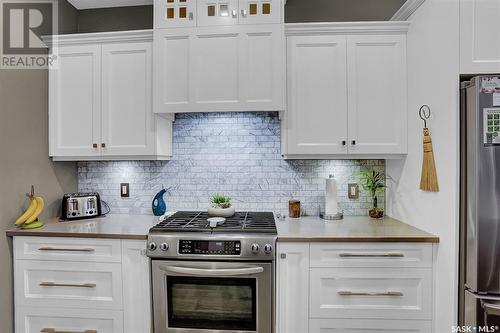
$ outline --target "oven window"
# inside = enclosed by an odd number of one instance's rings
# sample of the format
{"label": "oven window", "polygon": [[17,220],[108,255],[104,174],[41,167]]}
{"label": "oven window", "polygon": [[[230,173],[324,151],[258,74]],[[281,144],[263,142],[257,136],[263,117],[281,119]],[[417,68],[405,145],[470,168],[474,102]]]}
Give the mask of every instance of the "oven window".
{"label": "oven window", "polygon": [[217,278],[174,276],[167,276],[168,314],[168,327],[173,328],[211,329],[252,331],[256,331],[256,279],[248,278],[227,278],[223,277]]}

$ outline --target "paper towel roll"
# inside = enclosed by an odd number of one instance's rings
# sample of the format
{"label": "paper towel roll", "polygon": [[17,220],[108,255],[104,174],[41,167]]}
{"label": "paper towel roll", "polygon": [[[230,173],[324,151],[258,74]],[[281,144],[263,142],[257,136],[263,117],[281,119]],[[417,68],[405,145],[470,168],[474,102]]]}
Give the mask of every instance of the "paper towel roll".
{"label": "paper towel roll", "polygon": [[337,186],[336,181],[334,177],[334,175],[330,175],[328,179],[326,179],[325,198],[325,214],[328,215],[335,215],[338,213],[338,209],[337,204],[338,206],[337,197]]}

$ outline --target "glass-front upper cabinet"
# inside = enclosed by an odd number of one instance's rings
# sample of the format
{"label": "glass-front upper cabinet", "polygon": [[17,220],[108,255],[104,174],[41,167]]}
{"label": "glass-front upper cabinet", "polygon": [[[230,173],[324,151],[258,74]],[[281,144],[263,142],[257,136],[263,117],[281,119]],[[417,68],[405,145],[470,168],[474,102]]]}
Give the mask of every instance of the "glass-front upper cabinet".
{"label": "glass-front upper cabinet", "polygon": [[196,26],[196,0],[155,0],[155,28],[189,27]]}
{"label": "glass-front upper cabinet", "polygon": [[281,0],[239,0],[240,17],[239,22],[241,24],[281,23],[282,21],[281,15],[282,9]]}
{"label": "glass-front upper cabinet", "polygon": [[238,0],[197,0],[197,18],[198,26],[230,25],[238,24]]}

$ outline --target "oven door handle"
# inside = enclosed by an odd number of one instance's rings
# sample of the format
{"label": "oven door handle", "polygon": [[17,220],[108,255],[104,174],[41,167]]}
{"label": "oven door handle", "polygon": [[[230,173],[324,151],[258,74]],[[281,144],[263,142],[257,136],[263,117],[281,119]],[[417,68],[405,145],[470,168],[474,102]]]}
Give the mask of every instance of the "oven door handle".
{"label": "oven door handle", "polygon": [[230,276],[249,275],[262,273],[265,269],[261,267],[251,267],[231,269],[204,269],[188,267],[168,266],[159,266],[160,269],[166,272],[197,276]]}

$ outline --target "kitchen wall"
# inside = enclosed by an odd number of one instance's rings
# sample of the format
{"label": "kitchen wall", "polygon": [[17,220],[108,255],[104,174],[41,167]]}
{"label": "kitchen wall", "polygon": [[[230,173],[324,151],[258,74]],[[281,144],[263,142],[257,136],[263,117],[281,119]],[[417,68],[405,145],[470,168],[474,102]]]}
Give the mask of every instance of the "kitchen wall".
{"label": "kitchen wall", "polygon": [[[237,210],[265,210],[286,212],[289,198],[300,199],[305,214],[317,215],[324,200],[324,182],[330,173],[334,173],[338,181],[339,206],[348,215],[366,215],[371,203],[365,191],[361,189],[360,198],[351,200],[347,198],[347,184],[358,180],[351,175],[363,165],[383,172],[385,167],[383,160],[358,161],[352,160],[284,160],[280,154],[280,121],[277,113],[254,112],[210,113],[177,114],[174,126],[173,159],[169,161],[78,162],[79,191],[98,191],[109,204],[113,212],[124,213],[151,213],[151,199],[163,186],[172,188],[167,198],[169,210],[206,209],[212,193],[219,192],[230,196]],[[131,198],[120,198],[119,186],[120,182],[130,182]],[[384,198],[381,194],[380,207],[384,207]]]}
{"label": "kitchen wall", "polygon": [[78,32],[81,33],[100,32],[111,31],[132,30],[153,29],[153,6],[133,6],[131,7],[121,7],[105,8],[81,10],[78,11]]}
{"label": "kitchen wall", "polygon": [[[387,161],[387,172],[397,183],[388,194],[388,203],[391,215],[415,226],[440,236],[436,258],[435,285],[435,333],[450,333],[452,325],[456,325],[457,309],[458,207],[458,191],[459,177],[458,173],[459,88],[459,2],[454,0],[427,0],[412,16],[407,39],[408,71],[408,154],[405,160],[397,161]],[[432,115],[428,123],[432,137],[440,190],[437,194],[419,191],[419,184],[422,160],[422,122],[418,116],[418,109],[423,104],[428,104],[432,110]]]}
{"label": "kitchen wall", "polygon": [[[27,201],[25,193],[29,191],[31,183],[35,186],[36,193],[44,197],[47,206],[40,220],[57,215],[59,208],[60,199],[63,193],[76,190],[77,186],[76,163],[52,163],[48,156],[48,74],[46,70],[19,70],[9,69],[0,71],[0,222],[0,300],[0,332],[4,333],[13,332],[13,310],[12,247],[11,240],[5,236],[5,231],[13,227],[13,223],[26,207]],[[72,18],[75,14],[73,7],[62,0],[59,4],[59,26],[62,31],[72,32],[76,31],[76,23]]]}

